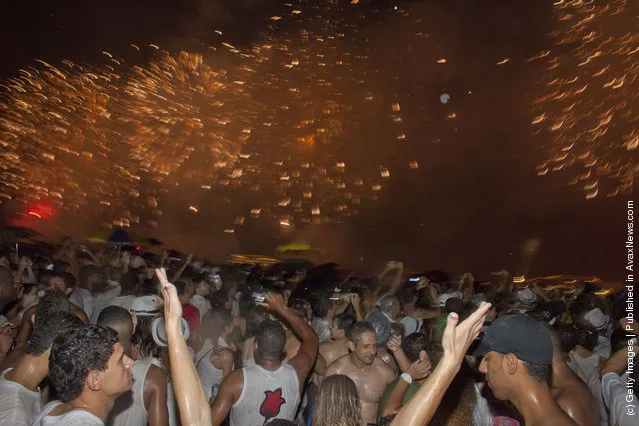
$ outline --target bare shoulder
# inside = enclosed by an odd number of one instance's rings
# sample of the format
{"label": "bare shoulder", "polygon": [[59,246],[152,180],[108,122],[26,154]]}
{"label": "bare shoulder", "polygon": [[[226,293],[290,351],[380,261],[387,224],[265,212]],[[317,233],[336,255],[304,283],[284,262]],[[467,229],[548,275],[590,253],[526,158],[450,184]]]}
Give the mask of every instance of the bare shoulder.
{"label": "bare shoulder", "polygon": [[385,381],[390,382],[395,379],[395,373],[391,367],[385,362],[379,358],[375,358],[373,365],[375,369],[375,374],[379,374],[380,378],[383,378]]}
{"label": "bare shoulder", "polygon": [[347,370],[350,363],[350,358],[348,354],[347,354],[337,359],[330,364],[327,369],[326,375],[340,374]]}

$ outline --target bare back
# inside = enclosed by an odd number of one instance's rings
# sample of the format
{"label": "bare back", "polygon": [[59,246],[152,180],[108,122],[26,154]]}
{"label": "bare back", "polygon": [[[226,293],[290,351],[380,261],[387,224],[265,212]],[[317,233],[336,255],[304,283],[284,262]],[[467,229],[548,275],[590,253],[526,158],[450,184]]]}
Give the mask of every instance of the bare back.
{"label": "bare back", "polygon": [[589,390],[585,385],[581,386],[582,382],[578,379],[577,383],[573,380],[568,379],[563,382],[561,387],[552,388],[552,393],[553,397],[563,412],[570,416],[579,426],[595,426],[599,425],[599,414],[597,404]]}
{"label": "bare back", "polygon": [[372,364],[363,370],[357,368],[352,364],[351,355],[345,355],[332,363],[327,370],[327,376],[339,374],[345,375],[352,379],[356,386],[362,407],[362,415],[365,423],[376,423],[378,409],[381,398],[386,387],[396,378],[391,368],[379,358],[375,358]]}

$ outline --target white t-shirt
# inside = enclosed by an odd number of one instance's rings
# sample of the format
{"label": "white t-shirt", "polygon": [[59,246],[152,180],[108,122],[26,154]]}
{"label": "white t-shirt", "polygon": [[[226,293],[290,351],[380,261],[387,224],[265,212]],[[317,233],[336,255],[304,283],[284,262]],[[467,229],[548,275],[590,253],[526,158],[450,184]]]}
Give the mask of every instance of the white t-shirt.
{"label": "white t-shirt", "polygon": [[190,299],[190,303],[198,309],[200,313],[200,320],[202,323],[205,313],[212,309],[211,302],[202,296],[196,294]]}
{"label": "white t-shirt", "polygon": [[63,402],[59,401],[52,401],[45,406],[34,422],[32,426],[84,426],[104,426],[104,422],[96,416],[84,410],[73,410],[58,416],[49,416],[48,414]]}
{"label": "white t-shirt", "polygon": [[90,320],[94,310],[95,301],[90,291],[84,288],[76,287],[71,294],[69,298],[69,301],[77,306],[84,311]]}
{"label": "white t-shirt", "polygon": [[6,373],[12,370],[12,367],[3,372],[0,378],[0,425],[30,425],[41,410],[41,396],[39,391],[31,391],[20,384],[12,381],[5,378]]}
{"label": "white t-shirt", "polygon": [[[626,402],[627,390],[627,374],[622,377],[612,372],[605,374],[602,378],[601,387],[604,401],[609,410],[609,424],[623,426],[635,426],[639,425],[639,419],[636,410],[634,416],[627,415],[627,408],[628,402]],[[635,394],[635,404],[637,397]]]}

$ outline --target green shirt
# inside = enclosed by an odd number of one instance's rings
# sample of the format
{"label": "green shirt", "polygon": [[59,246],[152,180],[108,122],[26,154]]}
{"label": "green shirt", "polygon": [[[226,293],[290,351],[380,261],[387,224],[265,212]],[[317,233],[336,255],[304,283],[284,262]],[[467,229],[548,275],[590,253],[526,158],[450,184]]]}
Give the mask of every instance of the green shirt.
{"label": "green shirt", "polygon": [[433,329],[432,328],[431,342],[435,342],[440,343],[442,340],[443,334],[447,324],[447,315],[440,315],[435,318],[434,324],[432,325]]}
{"label": "green shirt", "polygon": [[[384,409],[396,385],[401,378],[399,377],[392,382],[387,386],[380,401],[377,418],[378,423],[380,422]],[[419,382],[413,381],[409,386],[403,398],[401,406],[406,405],[420,388],[421,386]]]}

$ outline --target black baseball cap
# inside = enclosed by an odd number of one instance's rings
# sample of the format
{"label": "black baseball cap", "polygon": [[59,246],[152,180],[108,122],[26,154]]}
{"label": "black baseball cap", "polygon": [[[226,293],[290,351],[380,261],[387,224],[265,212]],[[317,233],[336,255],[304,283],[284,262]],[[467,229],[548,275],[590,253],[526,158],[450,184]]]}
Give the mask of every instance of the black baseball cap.
{"label": "black baseball cap", "polygon": [[483,355],[491,351],[495,351],[503,354],[512,353],[520,360],[536,364],[551,365],[553,357],[553,344],[549,333],[540,322],[526,315],[519,314],[505,316],[497,319],[491,323],[472,355]]}

